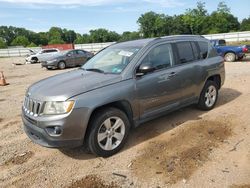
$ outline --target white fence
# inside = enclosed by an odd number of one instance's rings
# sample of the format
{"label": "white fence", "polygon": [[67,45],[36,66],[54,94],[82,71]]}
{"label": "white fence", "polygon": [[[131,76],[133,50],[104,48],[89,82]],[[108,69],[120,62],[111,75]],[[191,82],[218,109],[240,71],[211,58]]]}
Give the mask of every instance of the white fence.
{"label": "white fence", "polygon": [[240,32],[224,33],[216,34],[206,35],[202,35],[206,38],[210,40],[215,39],[224,39],[228,42],[233,42],[246,41],[250,41],[250,31],[245,31],[247,32]]}
{"label": "white fence", "polygon": [[[228,42],[229,42],[250,41],[250,31],[245,31],[247,32],[239,32],[227,33],[215,34],[207,35],[203,35],[204,37],[210,40],[213,39],[224,39]],[[30,52],[29,49],[36,51],[38,51],[42,48],[38,47],[32,48],[16,48],[0,49],[0,57],[6,57],[25,56],[31,53]],[[82,49],[87,51],[96,52],[114,43],[115,42],[110,42],[108,43],[100,43],[80,44],[76,44],[75,47],[77,49]]]}

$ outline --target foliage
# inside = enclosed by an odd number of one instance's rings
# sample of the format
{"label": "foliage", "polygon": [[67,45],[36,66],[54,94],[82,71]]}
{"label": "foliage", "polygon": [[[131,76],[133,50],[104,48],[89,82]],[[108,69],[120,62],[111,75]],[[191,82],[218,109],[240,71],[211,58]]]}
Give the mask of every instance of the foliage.
{"label": "foliage", "polygon": [[12,46],[24,46],[24,47],[28,46],[30,42],[29,41],[27,37],[23,36],[17,36],[11,43]]}
{"label": "foliage", "polygon": [[153,12],[148,12],[144,14],[139,17],[138,21],[137,21],[140,27],[140,31],[143,33],[144,37],[158,37],[163,35],[182,34],[197,34],[197,35],[213,33],[221,33],[234,31],[238,31],[240,27],[240,24],[237,18],[232,15],[229,8],[224,2],[220,2],[216,11],[215,11],[210,14],[208,12],[205,8],[205,2],[198,2],[196,8],[192,9],[187,9],[185,13],[180,15],[169,16],[162,14],[157,14]]}
{"label": "foliage", "polygon": [[250,15],[249,18],[247,18],[243,19],[242,24],[241,22],[240,30],[243,31],[250,31]]}
{"label": "foliage", "polygon": [[0,39],[0,48],[6,48],[7,46],[6,42],[1,38]]}
{"label": "foliage", "polygon": [[38,46],[34,43],[32,42],[26,47],[36,47]]}
{"label": "foliage", "polygon": [[205,2],[197,2],[197,6],[192,9],[187,9],[184,14],[170,16],[165,14],[159,14],[151,11],[143,14],[138,18],[137,22],[139,26],[139,31],[132,31],[134,32],[126,31],[121,34],[101,28],[99,29],[90,30],[89,34],[79,34],[72,30],[63,29],[59,27],[51,27],[48,32],[35,32],[21,28],[10,26],[0,26],[0,48],[4,48],[10,45],[35,46],[40,46],[50,44],[77,43],[75,44],[88,43],[121,41],[125,41],[151,37],[157,37],[170,35],[187,34],[195,34],[199,35],[217,33],[225,33],[233,31],[250,31],[250,17],[243,19],[242,23],[240,24],[237,18],[231,12],[229,7],[224,2],[220,2],[216,10],[209,14],[205,6]]}

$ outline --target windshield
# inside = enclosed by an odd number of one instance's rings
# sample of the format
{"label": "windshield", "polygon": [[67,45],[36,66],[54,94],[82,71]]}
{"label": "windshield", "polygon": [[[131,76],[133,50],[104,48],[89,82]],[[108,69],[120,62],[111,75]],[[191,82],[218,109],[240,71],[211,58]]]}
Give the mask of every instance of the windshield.
{"label": "windshield", "polygon": [[117,48],[113,47],[105,49],[97,54],[84,65],[82,67],[83,69],[91,71],[95,71],[105,73],[110,73],[117,74],[121,73],[130,62],[137,53],[139,51],[140,47],[131,47]]}

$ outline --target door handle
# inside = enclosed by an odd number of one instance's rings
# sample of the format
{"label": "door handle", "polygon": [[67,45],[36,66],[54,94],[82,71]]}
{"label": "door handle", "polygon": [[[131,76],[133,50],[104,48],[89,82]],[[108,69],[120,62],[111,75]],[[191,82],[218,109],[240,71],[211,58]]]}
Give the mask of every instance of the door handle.
{"label": "door handle", "polygon": [[176,72],[172,72],[167,76],[170,78],[176,76],[178,74]]}

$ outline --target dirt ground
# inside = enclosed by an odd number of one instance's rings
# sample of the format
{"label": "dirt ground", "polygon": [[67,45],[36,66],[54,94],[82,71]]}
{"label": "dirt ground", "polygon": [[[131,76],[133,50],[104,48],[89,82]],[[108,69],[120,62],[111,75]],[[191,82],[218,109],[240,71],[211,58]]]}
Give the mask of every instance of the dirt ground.
{"label": "dirt ground", "polygon": [[250,61],[244,60],[242,62],[226,63],[226,82],[221,90],[216,108],[208,112],[200,111],[191,106],[157,119],[149,122],[131,131],[128,142],[123,150],[114,156],[106,159],[96,157],[88,153],[82,148],[62,150],[44,148],[31,142],[27,137],[22,129],[22,123],[20,114],[25,91],[28,86],[36,81],[65,71],[48,71],[41,68],[39,64],[29,65],[15,65],[11,63],[23,63],[24,58],[0,58],[0,68],[4,73],[10,86],[0,87],[0,187],[69,187],[73,188],[80,187],[92,188],[129,187],[151,187],[155,188],[164,187],[220,187],[245,188],[250,187]]}

